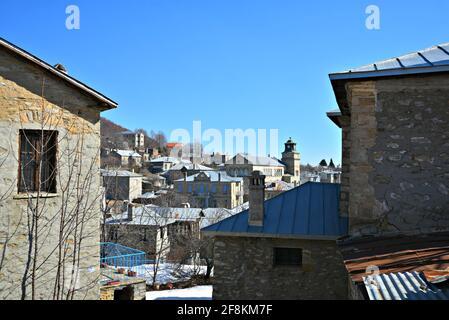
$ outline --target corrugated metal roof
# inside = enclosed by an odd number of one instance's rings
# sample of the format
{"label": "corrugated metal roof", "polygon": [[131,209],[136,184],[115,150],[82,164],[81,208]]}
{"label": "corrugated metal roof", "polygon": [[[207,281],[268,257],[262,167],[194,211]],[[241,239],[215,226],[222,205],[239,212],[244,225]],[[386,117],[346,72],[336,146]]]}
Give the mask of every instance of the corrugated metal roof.
{"label": "corrugated metal roof", "polygon": [[412,74],[449,71],[449,43],[444,43],[433,47],[394,58],[381,61],[360,67],[330,74],[330,80],[339,80],[361,78],[387,76],[392,76],[404,74]]}
{"label": "corrugated metal roof", "polygon": [[206,228],[202,230],[207,233],[246,234],[286,237],[292,236],[296,238],[310,238],[333,239],[341,236],[347,234],[348,228],[348,219],[339,216],[339,205],[340,185],[336,184],[312,183],[306,183],[306,184],[284,193],[265,202],[265,211],[263,227],[259,227],[249,226],[248,221],[249,209],[238,214]]}
{"label": "corrugated metal roof", "polygon": [[363,278],[366,289],[370,300],[449,300],[449,287],[444,287],[440,288],[426,281],[425,277],[420,272],[405,272],[403,273],[395,273],[371,275]]}

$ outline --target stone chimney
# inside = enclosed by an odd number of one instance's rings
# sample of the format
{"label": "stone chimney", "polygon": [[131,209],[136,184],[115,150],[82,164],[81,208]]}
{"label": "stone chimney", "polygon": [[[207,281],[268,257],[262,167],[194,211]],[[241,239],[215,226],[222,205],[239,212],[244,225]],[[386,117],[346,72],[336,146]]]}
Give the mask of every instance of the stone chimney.
{"label": "stone chimney", "polygon": [[249,226],[263,226],[264,216],[264,211],[265,189],[265,176],[259,171],[254,171],[249,179]]}
{"label": "stone chimney", "polygon": [[132,222],[133,221],[134,211],[134,206],[130,203],[128,203],[127,210],[127,220],[128,222]]}

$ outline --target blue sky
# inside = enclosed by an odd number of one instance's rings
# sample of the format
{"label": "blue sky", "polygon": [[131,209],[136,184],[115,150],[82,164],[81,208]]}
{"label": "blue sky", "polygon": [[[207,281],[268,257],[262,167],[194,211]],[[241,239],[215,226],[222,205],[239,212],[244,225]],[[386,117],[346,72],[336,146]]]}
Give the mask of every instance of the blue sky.
{"label": "blue sky", "polygon": [[[323,158],[333,158],[340,163],[341,151],[341,131],[326,118],[325,112],[337,107],[328,77],[329,73],[381,60],[449,41],[448,1],[430,0],[424,2],[399,0],[335,1],[194,0],[62,1],[1,0],[0,5],[0,35],[52,64],[63,63],[72,75],[118,102],[121,106],[116,110],[105,112],[104,116],[131,129],[163,130],[167,135],[176,128],[192,129],[192,121],[201,119],[203,128],[230,129],[279,129],[279,145],[291,136],[297,141],[303,162],[317,163]],[[381,30],[373,31],[365,28],[365,8],[370,4],[378,5],[381,15]],[[66,30],[66,7],[71,4],[79,6],[81,13],[81,30]]]}

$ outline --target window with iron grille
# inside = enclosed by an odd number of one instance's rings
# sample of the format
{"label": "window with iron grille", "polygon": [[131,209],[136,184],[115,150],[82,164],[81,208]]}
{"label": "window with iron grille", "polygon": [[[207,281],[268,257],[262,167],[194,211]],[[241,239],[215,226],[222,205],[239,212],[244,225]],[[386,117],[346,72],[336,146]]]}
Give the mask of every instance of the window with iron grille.
{"label": "window with iron grille", "polygon": [[274,248],[273,257],[274,255],[274,260],[273,262],[274,266],[301,266],[302,264],[302,249],[298,248]]}
{"label": "window with iron grille", "polygon": [[19,172],[18,187],[19,193],[34,192],[39,192],[56,193],[56,174],[57,140],[57,131],[29,130],[20,130]]}

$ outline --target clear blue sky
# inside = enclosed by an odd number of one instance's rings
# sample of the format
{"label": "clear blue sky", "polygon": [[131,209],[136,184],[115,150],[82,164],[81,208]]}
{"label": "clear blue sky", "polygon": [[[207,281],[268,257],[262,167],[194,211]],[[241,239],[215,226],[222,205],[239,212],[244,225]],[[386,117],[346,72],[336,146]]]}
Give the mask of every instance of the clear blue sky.
{"label": "clear blue sky", "polygon": [[[290,135],[298,142],[303,162],[317,163],[323,158],[340,160],[341,132],[325,117],[325,112],[336,107],[334,96],[328,78],[328,73],[361,65],[449,41],[449,2],[440,0],[414,1],[399,0],[345,1],[309,1],[219,0],[79,1],[61,1],[1,0],[0,5],[0,35],[52,64],[63,63],[72,75],[120,103],[120,109],[103,113],[106,117],[131,129],[163,130],[168,135],[173,129],[184,128],[191,130],[193,120],[201,120],[204,128],[230,129],[237,128],[279,128],[281,145]],[[365,8],[371,4],[379,5],[381,12],[381,31],[371,31],[365,28]],[[81,13],[81,29],[68,31],[65,27],[65,7],[71,4],[79,5]]]}

